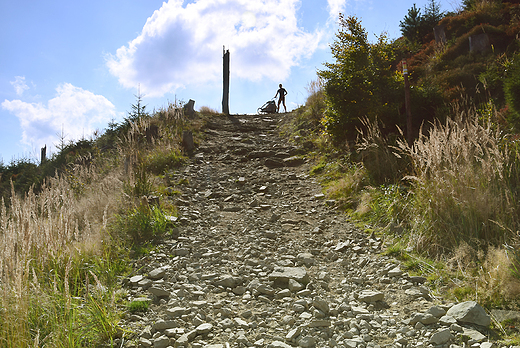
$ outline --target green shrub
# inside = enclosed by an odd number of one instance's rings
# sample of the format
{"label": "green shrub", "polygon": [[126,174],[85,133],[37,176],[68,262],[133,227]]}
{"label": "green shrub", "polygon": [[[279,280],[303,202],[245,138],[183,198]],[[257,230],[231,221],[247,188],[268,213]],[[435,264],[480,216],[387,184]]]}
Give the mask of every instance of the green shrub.
{"label": "green shrub", "polygon": [[130,209],[126,214],[119,215],[115,226],[123,236],[127,236],[136,246],[144,243],[152,242],[165,236],[170,231],[171,223],[159,207],[155,206],[151,206],[146,202],[142,202],[137,208]]}

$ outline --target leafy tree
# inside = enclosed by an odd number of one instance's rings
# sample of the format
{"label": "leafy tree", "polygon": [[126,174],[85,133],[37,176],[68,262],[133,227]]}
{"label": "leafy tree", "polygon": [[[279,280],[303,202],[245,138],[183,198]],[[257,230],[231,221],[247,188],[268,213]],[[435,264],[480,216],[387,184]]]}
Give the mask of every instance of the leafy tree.
{"label": "leafy tree", "polygon": [[402,101],[402,87],[400,74],[396,74],[395,70],[392,66],[396,59],[396,51],[385,35],[378,36],[376,43],[369,43],[367,33],[357,18],[352,16],[347,17],[339,16],[340,28],[331,47],[335,63],[324,63],[326,69],[318,71],[318,75],[323,79],[325,93],[327,101],[327,109],[322,122],[326,130],[338,144],[357,135],[356,128],[361,126],[360,118],[366,116],[370,119],[381,118],[386,125],[393,125],[398,123],[400,105]]}

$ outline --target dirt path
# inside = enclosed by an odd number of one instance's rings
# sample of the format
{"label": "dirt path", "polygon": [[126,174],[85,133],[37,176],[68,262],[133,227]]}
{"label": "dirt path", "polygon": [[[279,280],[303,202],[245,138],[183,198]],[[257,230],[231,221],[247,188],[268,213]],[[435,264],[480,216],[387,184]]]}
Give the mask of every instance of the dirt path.
{"label": "dirt path", "polygon": [[[445,312],[452,306],[432,297],[422,277],[409,277],[395,260],[380,255],[382,241],[361,232],[334,209],[334,202],[326,200],[317,181],[308,175],[310,166],[301,156],[303,149],[292,146],[278,136],[278,126],[281,115],[256,116],[217,116],[207,125],[205,142],[197,149],[188,166],[168,176],[171,182],[180,183],[182,195],[175,200],[179,210],[179,238],[165,241],[159,250],[135,262],[136,275],[126,280],[129,301],[139,299],[152,302],[147,313],[126,316],[124,327],[136,333],[130,340],[119,341],[126,347],[209,347],[448,347],[457,342],[462,346],[461,332],[472,333]],[[489,347],[486,336],[474,333],[467,347]]]}

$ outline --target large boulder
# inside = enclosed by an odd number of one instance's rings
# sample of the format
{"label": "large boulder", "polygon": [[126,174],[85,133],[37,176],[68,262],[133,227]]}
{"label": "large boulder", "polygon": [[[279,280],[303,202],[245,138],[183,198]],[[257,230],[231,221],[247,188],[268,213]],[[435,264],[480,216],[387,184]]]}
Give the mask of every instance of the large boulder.
{"label": "large boulder", "polygon": [[448,310],[447,315],[455,318],[458,322],[463,323],[474,324],[482,326],[489,326],[491,321],[490,317],[485,311],[477,302],[473,301],[468,301],[455,305]]}

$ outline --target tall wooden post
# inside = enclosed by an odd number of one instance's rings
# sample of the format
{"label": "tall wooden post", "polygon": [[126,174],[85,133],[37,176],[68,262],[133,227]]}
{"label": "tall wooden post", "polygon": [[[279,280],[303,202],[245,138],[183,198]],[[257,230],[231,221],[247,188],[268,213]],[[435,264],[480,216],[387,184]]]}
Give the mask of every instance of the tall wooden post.
{"label": "tall wooden post", "polygon": [[403,73],[404,80],[405,96],[405,105],[407,120],[407,141],[410,146],[412,145],[413,139],[412,122],[412,118],[410,100],[410,88],[408,78],[408,73],[406,59],[402,59]]}
{"label": "tall wooden post", "polygon": [[40,164],[44,164],[46,161],[46,144],[45,146],[41,148],[41,159]]}
{"label": "tall wooden post", "polygon": [[230,71],[229,73],[230,67],[230,55],[229,50],[226,50],[224,45],[223,52],[223,91],[222,108],[222,112],[227,115],[229,115],[229,79]]}

